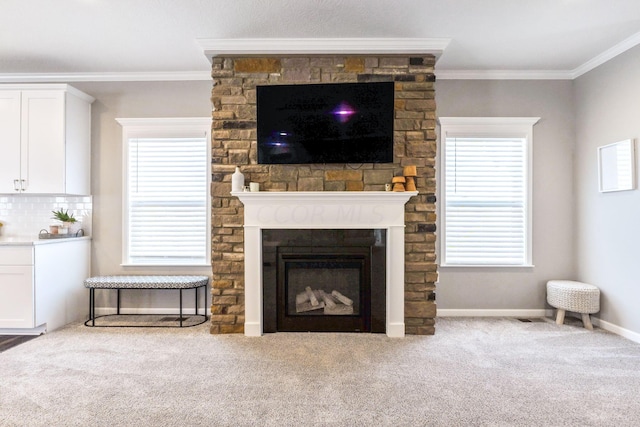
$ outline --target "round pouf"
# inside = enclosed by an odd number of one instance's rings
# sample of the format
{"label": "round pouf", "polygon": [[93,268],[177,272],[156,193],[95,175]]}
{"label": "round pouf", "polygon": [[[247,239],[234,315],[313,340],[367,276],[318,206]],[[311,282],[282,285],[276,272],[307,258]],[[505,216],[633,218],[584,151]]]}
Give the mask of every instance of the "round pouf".
{"label": "round pouf", "polygon": [[600,309],[600,291],[596,286],[576,281],[562,280],[552,280],[547,282],[547,302],[553,307],[557,308],[556,324],[563,324],[566,311],[576,312],[581,314],[584,327],[590,330],[594,329],[590,320],[589,314],[598,312]]}

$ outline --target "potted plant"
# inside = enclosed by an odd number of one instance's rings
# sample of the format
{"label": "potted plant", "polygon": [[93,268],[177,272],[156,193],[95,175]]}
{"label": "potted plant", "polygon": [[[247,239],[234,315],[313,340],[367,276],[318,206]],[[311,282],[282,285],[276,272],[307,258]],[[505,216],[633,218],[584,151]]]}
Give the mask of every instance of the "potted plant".
{"label": "potted plant", "polygon": [[62,222],[62,226],[58,227],[58,234],[66,234],[70,232],[74,233],[78,230],[74,230],[76,221],[78,220],[74,217],[73,213],[69,214],[68,210],[61,209],[52,211],[53,215],[52,219],[55,219]]}

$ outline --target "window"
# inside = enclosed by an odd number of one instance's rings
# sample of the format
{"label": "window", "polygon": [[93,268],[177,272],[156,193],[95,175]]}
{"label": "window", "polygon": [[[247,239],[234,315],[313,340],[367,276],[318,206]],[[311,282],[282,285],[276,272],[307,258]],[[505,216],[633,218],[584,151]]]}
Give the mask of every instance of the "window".
{"label": "window", "polygon": [[210,263],[209,222],[209,156],[211,119],[201,118],[164,118],[160,119],[116,119],[123,127],[123,265],[206,265]]}
{"label": "window", "polygon": [[531,201],[532,127],[540,118],[440,118],[442,146],[440,164],[441,184],[440,188],[441,216],[440,254],[443,266],[532,266],[531,217]]}

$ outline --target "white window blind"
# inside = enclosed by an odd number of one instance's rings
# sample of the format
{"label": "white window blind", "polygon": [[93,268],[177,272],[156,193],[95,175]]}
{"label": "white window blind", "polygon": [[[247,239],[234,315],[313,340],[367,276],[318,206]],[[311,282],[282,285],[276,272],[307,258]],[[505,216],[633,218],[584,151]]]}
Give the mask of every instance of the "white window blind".
{"label": "white window blind", "polygon": [[124,264],[133,265],[195,265],[208,264],[208,218],[209,214],[208,191],[208,135],[201,131],[172,129],[152,127],[148,128],[125,131],[126,157],[125,201]]}
{"label": "white window blind", "polygon": [[476,266],[523,266],[531,264],[530,177],[530,132],[508,132],[497,127],[493,120],[490,130],[481,126],[477,129],[448,129],[443,125],[444,150],[442,154],[443,186],[441,193],[443,208],[441,225],[444,229],[441,241],[443,265]]}

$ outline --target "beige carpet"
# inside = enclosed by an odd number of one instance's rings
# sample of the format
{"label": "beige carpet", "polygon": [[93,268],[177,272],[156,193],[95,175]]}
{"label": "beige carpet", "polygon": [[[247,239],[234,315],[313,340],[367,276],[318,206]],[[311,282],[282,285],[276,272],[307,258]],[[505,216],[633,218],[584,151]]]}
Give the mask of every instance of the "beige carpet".
{"label": "beige carpet", "polygon": [[390,339],[383,335],[280,333],[252,339],[239,335],[216,336],[208,334],[208,324],[181,329],[90,328],[77,323],[0,353],[0,426],[460,426],[640,426],[640,345],[597,329],[591,333],[575,322],[560,327],[549,321],[524,323],[514,319],[438,319],[436,336]]}

